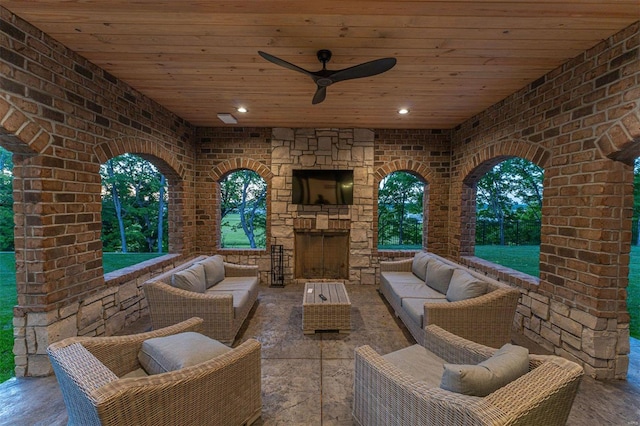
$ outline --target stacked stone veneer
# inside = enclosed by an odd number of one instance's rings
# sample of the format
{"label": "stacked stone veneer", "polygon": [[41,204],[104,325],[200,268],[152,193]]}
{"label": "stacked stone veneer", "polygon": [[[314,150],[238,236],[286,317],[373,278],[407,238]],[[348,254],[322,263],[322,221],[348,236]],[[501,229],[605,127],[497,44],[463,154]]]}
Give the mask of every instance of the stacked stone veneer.
{"label": "stacked stone veneer", "polygon": [[[349,258],[349,283],[375,284],[375,268],[372,262],[373,238],[372,222],[374,217],[372,205],[374,181],[373,170],[374,142],[374,134],[371,130],[349,129],[286,129],[282,128],[273,130],[271,168],[275,175],[271,203],[271,231],[272,243],[283,245],[285,256],[285,282],[293,280],[294,274],[294,234],[296,229],[314,230],[348,229],[350,237]],[[353,204],[348,206],[308,206],[292,204],[292,169],[352,169],[354,173]]]}
{"label": "stacked stone veneer", "polygon": [[[629,347],[626,299],[631,231],[633,160],[640,152],[640,72],[638,23],[625,29],[456,128],[448,130],[421,130],[196,128],[0,7],[0,144],[14,153],[14,197],[18,306],[14,312],[17,375],[40,375],[50,373],[45,350],[49,343],[68,336],[112,334],[147,311],[139,286],[144,280],[196,254],[222,252],[229,261],[259,265],[263,284],[268,284],[269,250],[220,250],[218,181],[231,171],[247,168],[258,172],[268,184],[267,244],[284,244],[286,251],[286,282],[293,281],[293,229],[348,229],[351,237],[349,283],[375,284],[379,261],[412,254],[377,251],[377,188],[380,180],[393,171],[407,170],[425,181],[425,247],[519,287],[522,295],[514,323],[516,329],[555,353],[582,362],[588,373],[600,378],[625,377]],[[105,276],[102,269],[99,165],[127,151],[151,160],[168,178],[170,189],[170,256]],[[493,164],[513,156],[526,158],[545,169],[540,279],[500,268],[473,257],[475,183]],[[297,206],[290,204],[292,168],[354,169],[355,197],[353,206]]]}

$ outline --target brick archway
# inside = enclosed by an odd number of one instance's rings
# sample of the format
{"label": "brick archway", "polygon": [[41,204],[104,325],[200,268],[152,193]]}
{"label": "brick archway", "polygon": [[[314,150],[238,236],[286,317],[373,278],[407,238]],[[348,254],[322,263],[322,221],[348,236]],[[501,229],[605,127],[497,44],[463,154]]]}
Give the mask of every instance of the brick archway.
{"label": "brick archway", "polygon": [[545,170],[551,156],[550,151],[538,145],[522,140],[502,140],[486,146],[467,161],[461,169],[461,178],[460,187],[453,190],[460,192],[461,196],[460,216],[458,222],[452,223],[454,227],[458,226],[460,230],[460,240],[458,246],[459,256],[469,256],[474,254],[475,248],[476,204],[476,183],[495,165],[507,159],[517,157],[525,159]]}
{"label": "brick archway", "polygon": [[261,162],[248,158],[234,158],[220,163],[211,170],[209,175],[213,181],[218,182],[227,175],[235,170],[246,169],[251,170],[257,173],[270,185],[273,174],[269,168]]}
{"label": "brick archway", "polygon": [[488,170],[496,164],[508,158],[519,157],[529,161],[544,169],[547,165],[552,155],[550,151],[539,145],[523,140],[505,140],[495,142],[484,147],[472,157],[469,158],[461,169],[460,176],[463,176],[463,181],[476,180],[483,176]]}
{"label": "brick archway", "polygon": [[224,161],[216,165],[209,173],[213,185],[212,192],[213,214],[215,218],[214,246],[218,251],[221,247],[221,216],[220,201],[221,203],[220,181],[232,172],[245,169],[256,172],[266,183],[267,187],[266,200],[266,228],[265,232],[266,236],[266,249],[269,249],[271,238],[271,200],[273,172],[264,164],[253,159],[240,157]]}
{"label": "brick archway", "polygon": [[13,105],[5,99],[0,97],[0,145],[15,154],[29,156],[38,154],[44,151],[52,143],[53,138],[49,132],[40,125],[31,119],[17,107]]}
{"label": "brick archway", "polygon": [[144,157],[150,157],[159,159],[163,163],[161,172],[166,175],[173,174],[184,180],[186,172],[184,165],[178,161],[175,152],[169,150],[156,141],[150,139],[135,137],[123,137],[97,144],[94,148],[94,152],[100,165],[110,159],[126,153],[130,153]]}
{"label": "brick archway", "polygon": [[154,164],[165,177],[169,185],[168,200],[169,205],[168,214],[169,232],[168,249],[169,253],[181,253],[187,244],[184,240],[186,234],[182,228],[185,221],[185,204],[191,195],[185,193],[185,183],[188,179],[185,166],[177,160],[175,153],[165,148],[156,141],[134,137],[124,137],[101,143],[93,148],[99,164],[103,164],[110,159],[127,153],[136,155]]}
{"label": "brick archway", "polygon": [[598,139],[595,144],[599,150],[603,157],[607,157],[624,163],[632,166],[636,158],[640,156],[640,106],[636,108],[621,118],[615,123],[602,135]]}
{"label": "brick archway", "polygon": [[[426,227],[423,225],[423,236],[422,234],[423,247],[428,243],[428,232],[430,224],[429,217],[429,183],[434,180],[434,176],[427,164],[417,161],[404,159],[404,160],[397,159],[388,163],[374,171],[374,177],[373,198],[375,202],[373,204],[373,217],[378,218],[378,189],[381,181],[387,176],[395,172],[407,172],[419,178],[424,184],[423,209],[423,223],[428,225]],[[373,248],[377,253],[378,241],[378,223],[375,219],[372,224],[373,230]]]}

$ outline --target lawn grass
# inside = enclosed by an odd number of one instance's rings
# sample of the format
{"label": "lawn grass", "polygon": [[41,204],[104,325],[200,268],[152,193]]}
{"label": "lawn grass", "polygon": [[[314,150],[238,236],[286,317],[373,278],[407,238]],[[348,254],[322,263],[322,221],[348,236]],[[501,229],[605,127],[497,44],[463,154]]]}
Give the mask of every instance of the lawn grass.
{"label": "lawn grass", "polygon": [[[17,303],[17,294],[15,268],[15,256],[14,252],[0,252],[0,384],[13,376],[15,368],[13,350],[13,308]],[[165,253],[103,253],[103,262],[104,272],[106,273],[156,257],[163,255]]]}
{"label": "lawn grass", "polygon": [[631,316],[630,327],[630,335],[640,339],[640,246],[632,246],[630,259],[629,272],[629,284],[627,290],[627,309]]}
{"label": "lawn grass", "polygon": [[[475,251],[476,256],[490,261],[528,274],[537,277],[539,276],[539,246],[476,246]],[[629,282],[627,290],[627,308],[631,317],[630,326],[630,335],[636,338],[640,338],[640,246],[632,246],[631,251],[629,270]]]}
{"label": "lawn grass", "polygon": [[17,303],[17,294],[15,270],[15,256],[13,252],[0,252],[0,383],[4,382],[14,375],[13,334],[13,308]]}
{"label": "lawn grass", "polygon": [[[249,241],[240,224],[240,215],[236,213],[229,213],[223,218],[221,229],[222,247],[227,248],[251,248]],[[260,236],[264,236],[264,229],[261,233],[256,233],[256,243]]]}
{"label": "lawn grass", "polygon": [[400,251],[404,250],[409,251],[418,251],[422,250],[422,246],[420,245],[399,245],[388,244],[384,245],[378,245],[378,250],[389,250]]}
{"label": "lawn grass", "polygon": [[475,255],[481,258],[503,266],[511,268],[535,277],[539,277],[539,255],[540,251],[539,246],[509,246],[487,245],[475,246]]}
{"label": "lawn grass", "polygon": [[103,253],[103,268],[105,274],[129,266],[167,254],[165,253],[110,253]]}

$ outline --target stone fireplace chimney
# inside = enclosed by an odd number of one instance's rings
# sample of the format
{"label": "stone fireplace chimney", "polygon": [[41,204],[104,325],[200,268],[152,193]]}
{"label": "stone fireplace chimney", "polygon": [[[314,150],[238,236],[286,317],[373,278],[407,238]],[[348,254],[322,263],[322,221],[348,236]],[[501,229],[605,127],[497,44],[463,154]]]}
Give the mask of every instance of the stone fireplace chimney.
{"label": "stone fireplace chimney", "polygon": [[[372,262],[374,222],[372,205],[374,178],[373,170],[374,152],[374,132],[366,129],[301,129],[273,128],[271,166],[274,175],[271,194],[271,232],[273,244],[280,244],[284,247],[285,283],[299,280],[304,281],[313,279],[340,280],[354,284],[375,284],[375,267]],[[353,170],[353,205],[304,205],[292,203],[293,169]]]}

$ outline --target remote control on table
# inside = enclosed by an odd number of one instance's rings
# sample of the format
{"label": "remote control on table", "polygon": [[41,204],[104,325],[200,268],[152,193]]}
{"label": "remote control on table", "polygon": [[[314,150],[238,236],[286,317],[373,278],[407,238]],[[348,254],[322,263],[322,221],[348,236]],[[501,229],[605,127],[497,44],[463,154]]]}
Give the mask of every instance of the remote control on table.
{"label": "remote control on table", "polygon": [[322,299],[324,301],[328,300],[327,299],[323,294],[319,294],[320,299]]}

